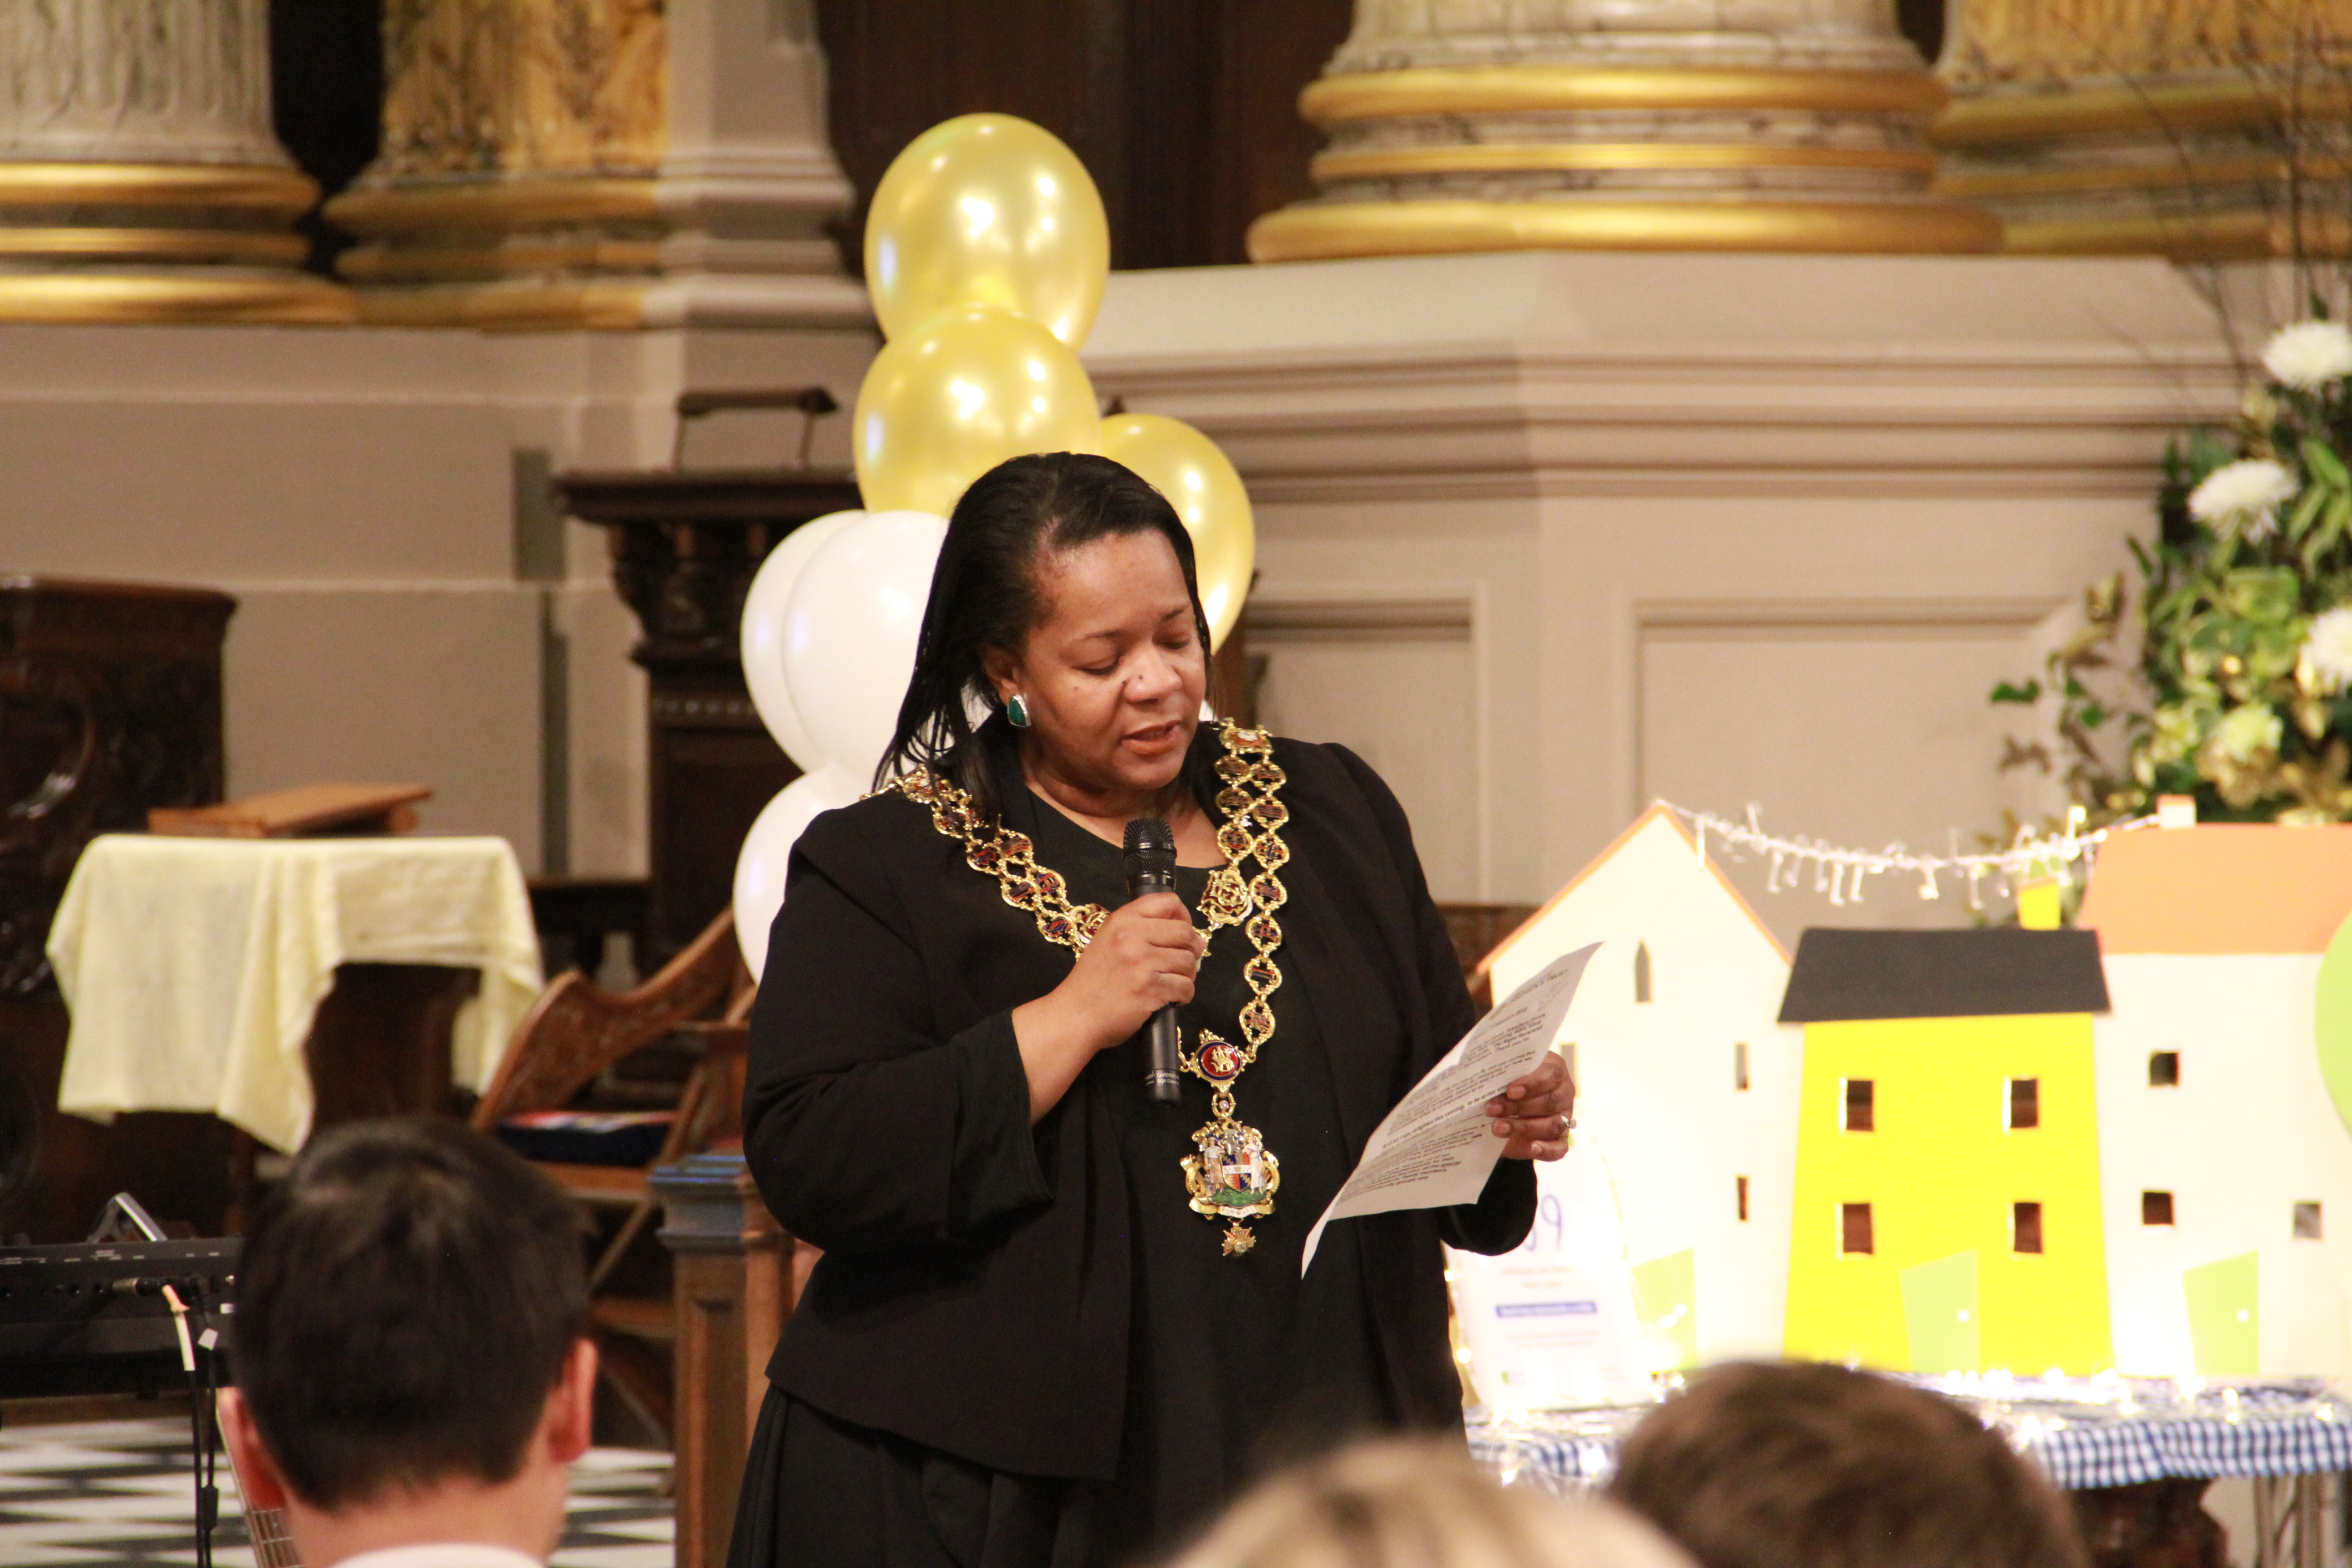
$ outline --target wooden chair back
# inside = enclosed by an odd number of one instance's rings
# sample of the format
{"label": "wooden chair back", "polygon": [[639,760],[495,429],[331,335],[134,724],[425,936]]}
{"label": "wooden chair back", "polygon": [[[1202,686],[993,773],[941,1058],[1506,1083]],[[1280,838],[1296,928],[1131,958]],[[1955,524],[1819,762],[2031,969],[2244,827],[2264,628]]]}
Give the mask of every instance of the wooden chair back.
{"label": "wooden chair back", "polygon": [[749,983],[735,940],[732,912],[725,911],[657,973],[625,993],[606,991],[580,971],[569,972],[547,986],[518,1027],[498,1073],[473,1112],[472,1126],[488,1133],[506,1117],[562,1108],[607,1068],[690,1022],[732,1005]]}

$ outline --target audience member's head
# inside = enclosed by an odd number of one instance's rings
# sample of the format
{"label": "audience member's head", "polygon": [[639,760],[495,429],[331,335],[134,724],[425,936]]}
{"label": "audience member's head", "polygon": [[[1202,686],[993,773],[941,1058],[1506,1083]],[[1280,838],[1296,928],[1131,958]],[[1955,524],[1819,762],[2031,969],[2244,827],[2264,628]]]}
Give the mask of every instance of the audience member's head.
{"label": "audience member's head", "polygon": [[1346,1449],[1277,1475],[1243,1497],[1172,1568],[1691,1568],[1684,1555],[1643,1521],[1601,1501],[1571,1502],[1523,1488],[1506,1489],[1469,1460],[1458,1442],[1387,1440]]}
{"label": "audience member's head", "polygon": [[238,1388],[223,1396],[222,1423],[251,1503],[285,1508],[303,1562],[318,1568],[362,1552],[430,1542],[504,1546],[543,1559],[562,1527],[568,1465],[588,1446],[596,1356],[588,1340],[580,1221],[563,1194],[515,1154],[458,1125],[415,1120],[351,1125],[319,1136],[261,1202],[246,1240],[236,1289],[234,1361]]}
{"label": "audience member's head", "polygon": [[1623,1445],[1610,1495],[1654,1521],[1708,1568],[2082,1568],[2087,1560],[2063,1498],[1998,1435],[1951,1401],[1892,1380],[1831,1365],[1740,1363],[1710,1369],[1641,1424]]}

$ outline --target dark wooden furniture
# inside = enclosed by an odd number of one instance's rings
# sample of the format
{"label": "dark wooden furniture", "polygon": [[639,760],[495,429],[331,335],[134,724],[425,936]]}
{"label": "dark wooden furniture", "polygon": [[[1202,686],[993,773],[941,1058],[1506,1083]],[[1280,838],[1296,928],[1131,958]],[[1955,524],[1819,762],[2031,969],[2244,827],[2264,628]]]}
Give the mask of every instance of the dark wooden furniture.
{"label": "dark wooden furniture", "polygon": [[766,732],[751,703],[739,660],[741,606],[752,575],[769,551],[790,531],[815,517],[860,505],[855,482],[844,472],[712,470],[677,472],[569,472],[553,479],[560,503],[572,517],[607,530],[615,587],[641,623],[642,637],[631,655],[648,673],[649,868],[646,961],[660,963],[688,944],[730,900],[740,844],[761,809],[799,772]]}
{"label": "dark wooden furniture", "polygon": [[806,1278],[805,1268],[795,1268],[795,1247],[761,1201],[739,1147],[694,1156],[655,1171],[652,1181],[667,1213],[660,1238],[675,1258],[677,1562],[680,1568],[718,1568],[726,1559],[749,1442],[767,1386],[766,1363]]}
{"label": "dark wooden furniture", "polygon": [[[655,1164],[676,1161],[722,1138],[740,1139],[743,1052],[751,985],[738,952],[731,912],[723,912],[662,971],[632,991],[615,995],[575,969],[550,984],[518,1027],[495,1079],[472,1113],[475,1128],[490,1134],[504,1118],[573,1106],[604,1074],[635,1054],[685,1031],[698,1047],[674,1101],[677,1118]],[[672,1377],[661,1349],[677,1329],[666,1278],[649,1292],[636,1246],[655,1218],[657,1204],[648,1180],[649,1167],[539,1163],[539,1168],[601,1218],[598,1255],[590,1273],[591,1317],[606,1381],[646,1424],[667,1434],[673,1426]]]}
{"label": "dark wooden furniture", "polygon": [[44,1243],[79,1240],[112,1191],[131,1189],[162,1216],[215,1231],[230,1200],[230,1130],[208,1118],[165,1113],[125,1116],[105,1128],[55,1110],[68,1020],[43,952],[57,905],[82,848],[99,833],[142,829],[150,808],[210,805],[223,797],[222,648],[236,600],[217,592],[19,575],[0,577],[0,1239],[21,1234]]}
{"label": "dark wooden furniture", "polygon": [[632,963],[639,974],[646,972],[645,943],[648,887],[646,879],[541,877],[528,881],[534,924],[540,936],[547,972],[551,977],[575,968],[594,976],[602,967],[608,936],[618,933],[628,939]]}

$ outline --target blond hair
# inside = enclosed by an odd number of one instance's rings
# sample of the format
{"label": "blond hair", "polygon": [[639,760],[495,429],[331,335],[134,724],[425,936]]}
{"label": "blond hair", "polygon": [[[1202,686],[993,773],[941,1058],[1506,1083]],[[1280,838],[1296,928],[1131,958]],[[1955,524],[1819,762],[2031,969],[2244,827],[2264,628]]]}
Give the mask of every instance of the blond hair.
{"label": "blond hair", "polygon": [[1283,1473],[1252,1489],[1170,1568],[1692,1568],[1687,1558],[1653,1528],[1626,1511],[1597,1500],[1572,1502],[1528,1489],[1506,1489],[1470,1460],[1458,1441],[1383,1440],[1357,1446]]}

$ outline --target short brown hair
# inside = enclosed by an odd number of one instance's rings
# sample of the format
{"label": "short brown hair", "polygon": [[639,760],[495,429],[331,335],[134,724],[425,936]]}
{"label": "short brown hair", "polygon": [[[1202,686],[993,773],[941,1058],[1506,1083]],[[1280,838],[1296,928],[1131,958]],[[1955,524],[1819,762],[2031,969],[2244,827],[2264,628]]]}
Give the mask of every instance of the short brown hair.
{"label": "short brown hair", "polygon": [[1832,1365],[1734,1363],[1709,1370],[1635,1428],[1623,1446],[1609,1494],[1655,1521],[1708,1568],[2085,1568],[2087,1558],[2064,1499],[1997,1434],[1952,1401],[1890,1379]]}
{"label": "short brown hair", "polygon": [[259,1205],[237,1270],[234,1370],[264,1442],[296,1497],[330,1511],[457,1476],[499,1484],[517,1473],[574,1342],[588,1330],[581,1219],[551,1181],[503,1147],[454,1122],[398,1120],[350,1124],[316,1137]]}

